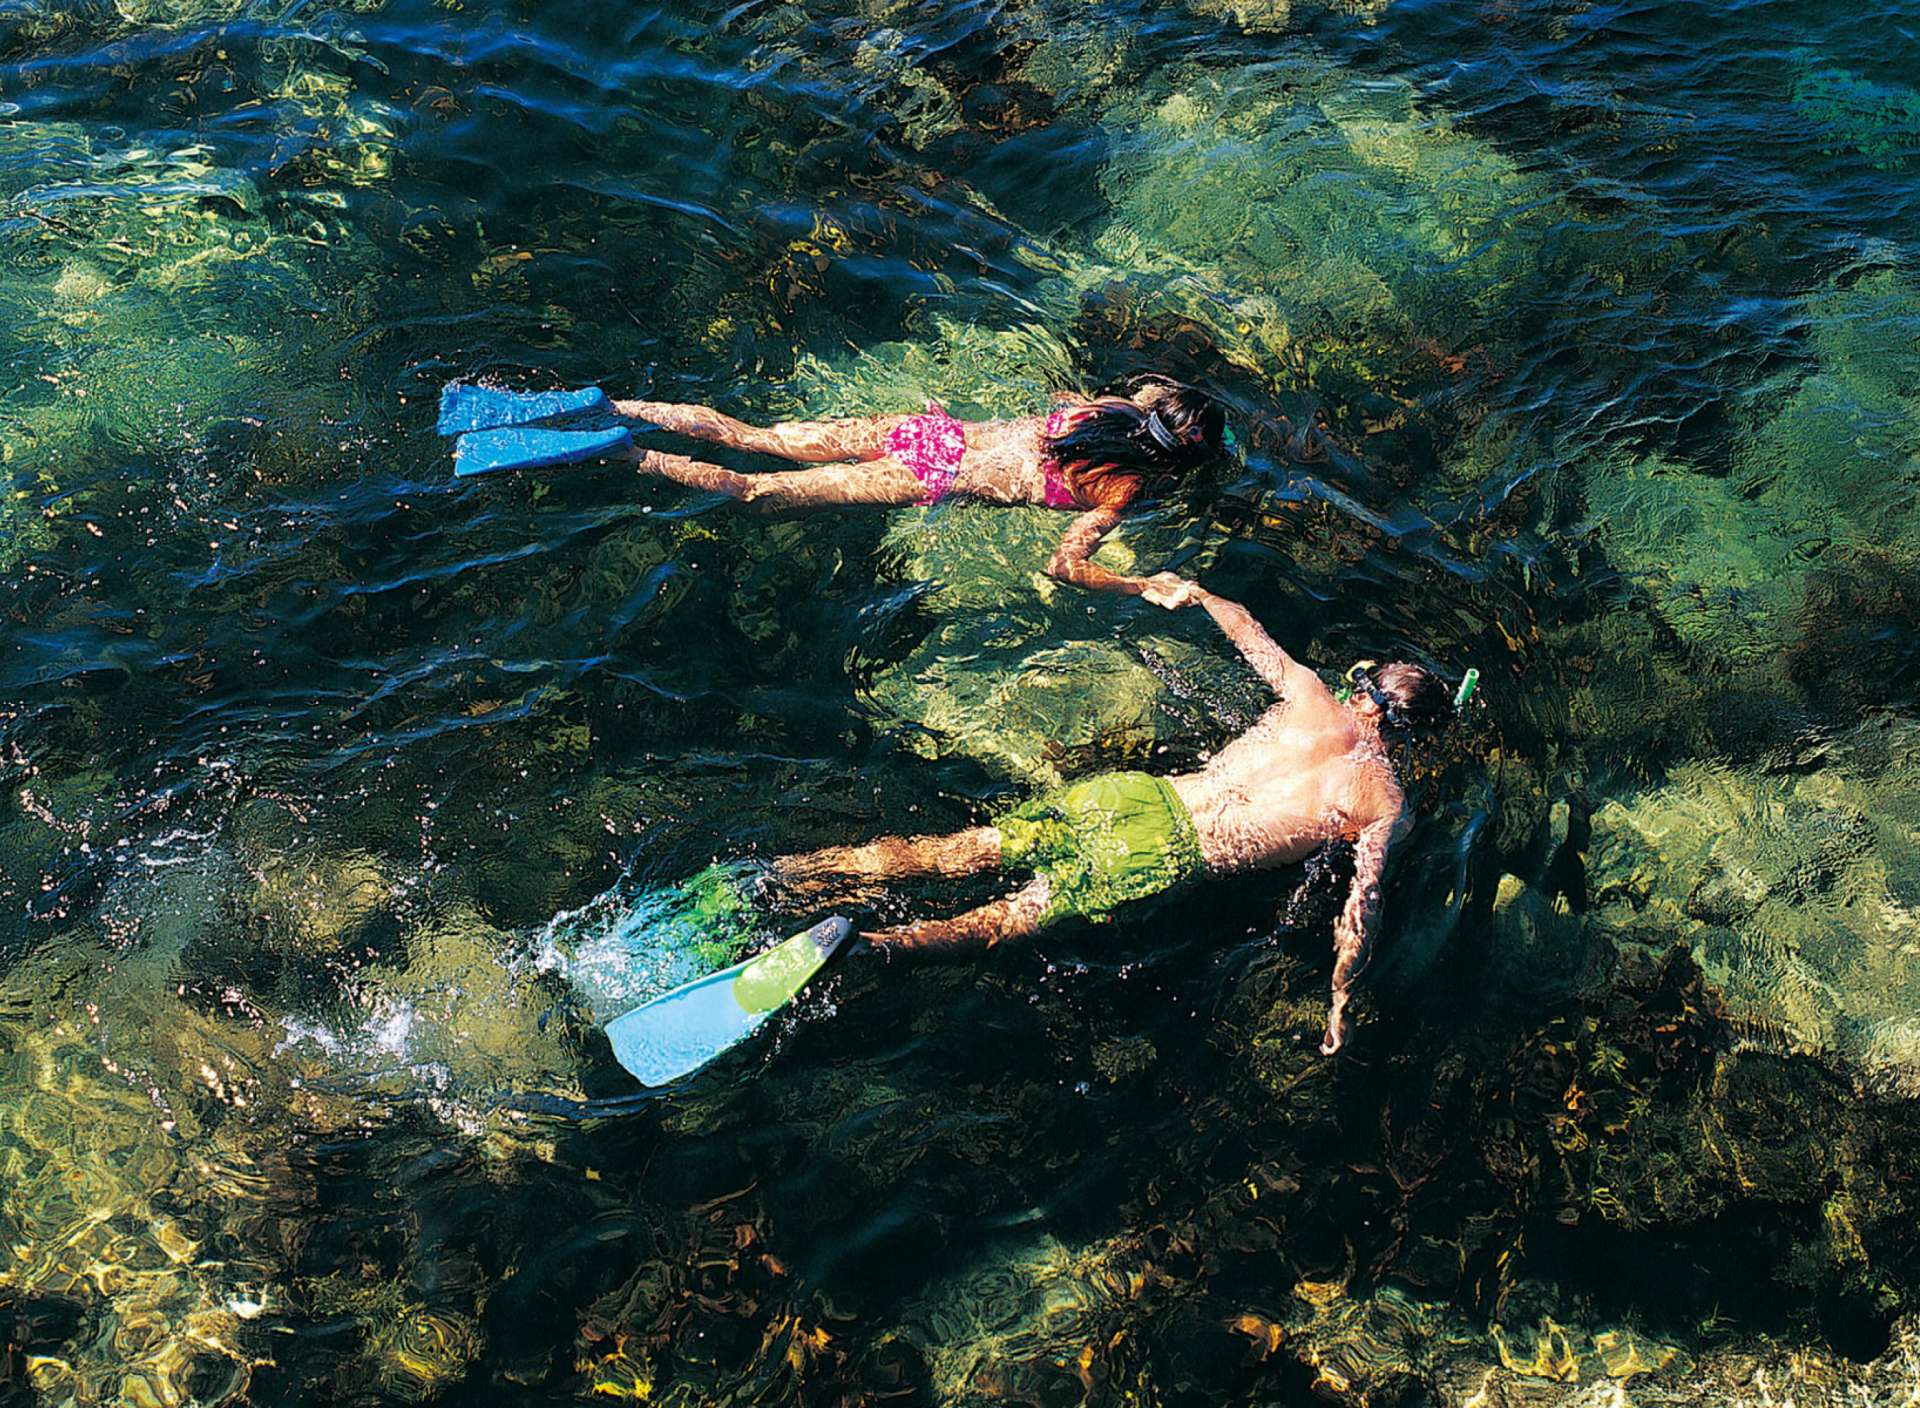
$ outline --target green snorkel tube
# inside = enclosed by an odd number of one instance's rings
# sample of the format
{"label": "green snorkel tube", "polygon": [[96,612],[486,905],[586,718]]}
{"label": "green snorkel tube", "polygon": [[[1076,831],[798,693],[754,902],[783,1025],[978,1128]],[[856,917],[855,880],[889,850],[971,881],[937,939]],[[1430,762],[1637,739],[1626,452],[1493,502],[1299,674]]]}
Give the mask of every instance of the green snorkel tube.
{"label": "green snorkel tube", "polygon": [[[1370,660],[1355,662],[1346,672],[1344,682],[1334,693],[1335,700],[1342,704],[1349,702],[1355,690],[1360,684],[1360,677],[1367,671],[1376,667],[1377,662]],[[1479,683],[1480,673],[1476,667],[1470,667],[1465,672],[1454,694],[1452,703],[1456,713],[1472,699]]]}
{"label": "green snorkel tube", "polygon": [[1477,668],[1470,667],[1465,673],[1454,696],[1453,703],[1456,712],[1471,700],[1479,682],[1479,672]]}

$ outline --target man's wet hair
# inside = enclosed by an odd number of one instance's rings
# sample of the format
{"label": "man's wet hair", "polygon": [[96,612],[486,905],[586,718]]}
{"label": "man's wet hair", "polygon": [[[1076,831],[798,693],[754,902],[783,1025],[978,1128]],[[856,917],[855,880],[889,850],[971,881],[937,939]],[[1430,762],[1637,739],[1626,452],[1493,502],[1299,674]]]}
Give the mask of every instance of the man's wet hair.
{"label": "man's wet hair", "polygon": [[1383,711],[1385,724],[1389,731],[1407,735],[1416,735],[1431,732],[1452,722],[1456,713],[1451,689],[1440,676],[1418,665],[1397,662],[1366,668],[1358,673],[1354,683],[1371,695]]}

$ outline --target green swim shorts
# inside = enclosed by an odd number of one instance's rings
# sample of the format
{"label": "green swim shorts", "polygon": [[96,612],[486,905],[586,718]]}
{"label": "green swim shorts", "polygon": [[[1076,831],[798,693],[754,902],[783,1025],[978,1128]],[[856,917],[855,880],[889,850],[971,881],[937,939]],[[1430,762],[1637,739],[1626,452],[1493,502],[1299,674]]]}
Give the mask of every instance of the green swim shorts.
{"label": "green swim shorts", "polygon": [[1184,803],[1165,780],[1142,772],[1101,774],[1044,795],[1013,810],[995,823],[1001,835],[1002,860],[1007,867],[1029,868],[1048,877],[1052,894],[1042,925],[1072,916],[1105,923],[1119,905],[1182,887],[1201,877],[1205,868],[1198,835]]}

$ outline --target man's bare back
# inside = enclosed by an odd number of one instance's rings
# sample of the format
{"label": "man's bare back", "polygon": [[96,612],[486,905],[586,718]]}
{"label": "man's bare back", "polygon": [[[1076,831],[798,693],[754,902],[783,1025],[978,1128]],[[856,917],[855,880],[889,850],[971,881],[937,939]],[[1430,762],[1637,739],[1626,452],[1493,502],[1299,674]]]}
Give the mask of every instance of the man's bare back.
{"label": "man's bare back", "polygon": [[[1381,736],[1388,698],[1374,689],[1340,702],[1315,673],[1282,650],[1242,606],[1194,586],[1191,592],[1280,699],[1253,726],[1222,749],[1198,772],[1160,780],[1138,773],[1099,774],[1018,809],[997,823],[944,836],[892,837],[778,860],[774,873],[796,889],[828,888],[837,880],[969,875],[996,868],[1032,868],[1034,880],[1002,899],[945,920],[922,921],[868,935],[880,948],[985,945],[1027,936],[1067,916],[1105,921],[1117,905],[1200,880],[1295,862],[1330,841],[1347,838],[1355,843],[1355,876],[1334,934],[1335,964],[1324,1054],[1336,1052],[1346,1039],[1345,1009],[1376,929],[1388,850],[1408,824],[1405,799]],[[1447,693],[1436,677],[1414,666],[1392,666],[1403,703],[1427,712]]]}
{"label": "man's bare back", "polygon": [[1240,605],[1206,592],[1201,602],[1280,698],[1251,728],[1220,750],[1200,772],[1169,779],[1193,817],[1210,871],[1222,875],[1297,861],[1331,839],[1357,837],[1374,826],[1394,827],[1404,812],[1404,799],[1379,734],[1371,699],[1359,711],[1339,702],[1315,673],[1281,651]]}
{"label": "man's bare back", "polygon": [[1193,818],[1211,872],[1221,875],[1296,862],[1330,841],[1347,837],[1355,842],[1355,870],[1348,898],[1334,932],[1335,965],[1328,1025],[1321,1051],[1330,1055],[1345,1042],[1345,1009],[1376,928],[1388,850],[1411,824],[1381,733],[1382,710],[1372,697],[1360,694],[1350,705],[1339,702],[1318,676],[1279,648],[1241,605],[1206,592],[1200,601],[1279,698],[1248,731],[1223,748],[1200,773],[1172,780]]}

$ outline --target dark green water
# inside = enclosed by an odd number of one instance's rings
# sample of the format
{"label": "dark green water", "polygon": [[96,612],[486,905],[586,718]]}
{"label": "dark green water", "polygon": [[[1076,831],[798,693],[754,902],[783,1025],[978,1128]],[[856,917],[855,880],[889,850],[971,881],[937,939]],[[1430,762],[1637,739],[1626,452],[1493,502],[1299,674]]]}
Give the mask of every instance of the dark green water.
{"label": "dark green water", "polygon": [[[0,0],[0,795],[0,1394],[23,1403],[1026,1403],[1587,1402],[1650,1392],[1692,1401],[1893,1402],[1913,1384],[1920,1005],[1920,273],[1920,104],[1911,7],[1376,3],[870,5]],[[1229,404],[1240,452],[1214,496],[1140,516],[1105,560],[1172,566],[1249,605],[1290,650],[1324,668],[1395,655],[1483,673],[1485,708],[1425,781],[1350,1052],[1318,1058],[1333,898],[1287,912],[1297,872],[973,962],[847,961],[755,1041],[672,1093],[643,1093],[614,1063],[595,1023],[635,993],[592,947],[608,916],[713,861],[967,824],[1055,779],[1122,763],[1171,770],[1233,735],[1265,702],[1205,618],[1067,592],[1038,576],[1060,516],[957,507],[780,519],[606,468],[455,479],[433,406],[451,379],[703,400],[755,420],[948,405],[963,415],[1020,414],[1151,367],[1209,386]],[[959,910],[993,888],[927,885],[877,896],[858,923]]]}

